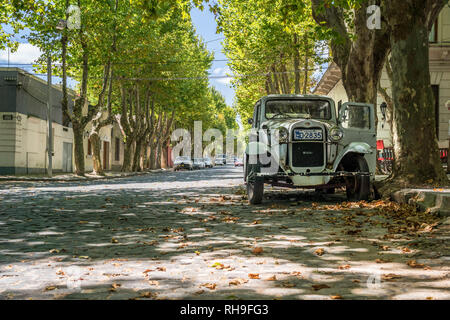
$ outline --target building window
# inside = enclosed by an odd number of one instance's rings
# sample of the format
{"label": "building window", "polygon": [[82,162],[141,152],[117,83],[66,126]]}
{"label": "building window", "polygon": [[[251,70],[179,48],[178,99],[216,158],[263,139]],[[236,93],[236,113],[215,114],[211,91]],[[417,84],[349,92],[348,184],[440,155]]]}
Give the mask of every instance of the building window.
{"label": "building window", "polygon": [[431,43],[435,43],[437,42],[438,34],[438,21],[436,18],[436,20],[432,27],[431,31],[429,35],[429,42]]}
{"label": "building window", "polygon": [[92,147],[90,137],[88,140],[88,148],[87,155],[92,155]]}
{"label": "building window", "polygon": [[115,138],[115,161],[120,161],[120,140],[119,138]]}
{"label": "building window", "polygon": [[439,103],[439,85],[434,85],[430,86],[432,87],[433,94],[435,101],[435,118],[436,134],[438,141],[439,139],[439,110],[440,112]]}

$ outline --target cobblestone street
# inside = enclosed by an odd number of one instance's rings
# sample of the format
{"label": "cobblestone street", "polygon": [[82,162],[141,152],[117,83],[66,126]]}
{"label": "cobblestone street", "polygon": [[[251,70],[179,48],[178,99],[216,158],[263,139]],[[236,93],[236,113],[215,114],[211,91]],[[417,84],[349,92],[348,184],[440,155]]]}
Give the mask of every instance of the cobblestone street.
{"label": "cobblestone street", "polygon": [[417,224],[416,232],[403,228],[401,220],[390,212],[403,212],[392,203],[343,203],[346,194],[324,195],[310,191],[267,190],[263,205],[248,206],[242,182],[242,168],[218,167],[199,171],[163,172],[104,181],[76,182],[0,182],[0,299],[450,299],[449,221],[412,215],[408,226]]}

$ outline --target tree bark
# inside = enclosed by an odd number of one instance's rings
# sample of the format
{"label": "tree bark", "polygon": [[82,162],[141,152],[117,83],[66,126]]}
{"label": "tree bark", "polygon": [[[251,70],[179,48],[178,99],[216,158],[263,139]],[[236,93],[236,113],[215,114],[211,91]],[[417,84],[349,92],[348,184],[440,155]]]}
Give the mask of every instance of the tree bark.
{"label": "tree bark", "polygon": [[300,65],[300,60],[298,42],[298,38],[297,34],[294,34],[294,48],[293,61],[295,77],[294,86],[294,92],[295,94],[299,94],[301,93],[300,86],[300,69],[299,71]]}
{"label": "tree bark", "polygon": [[100,154],[101,146],[101,141],[99,135],[96,133],[90,135],[91,146],[92,150],[93,171],[94,174],[99,175],[104,175],[103,166],[102,168],[101,153]]}
{"label": "tree bark", "polygon": [[84,152],[83,133],[84,127],[83,127],[77,122],[73,122],[72,124],[73,128],[74,142],[74,150],[75,170],[76,174],[80,176],[84,176],[85,172]]}
{"label": "tree bark", "polygon": [[333,54],[333,60],[340,68],[342,75],[342,79],[349,101],[357,102],[370,103],[376,105],[377,89],[383,66],[386,60],[389,48],[389,29],[386,23],[383,23],[381,30],[370,30],[367,26],[367,7],[371,4],[375,4],[375,1],[366,1],[354,10],[354,40],[351,39],[345,20],[344,9],[333,5],[324,6],[324,0],[312,0],[313,17],[318,24],[324,24],[333,30],[338,36],[331,41],[331,47]]}
{"label": "tree bark", "polygon": [[[393,122],[395,142],[394,147],[395,156],[397,160],[394,165],[393,180],[406,185],[435,184],[449,184],[441,164],[436,134],[434,99],[430,84],[428,28],[426,20],[427,16],[426,12],[422,15],[412,15],[417,8],[412,0],[403,0],[401,5],[392,5],[389,20],[393,28],[393,33],[391,39],[391,63],[393,74],[393,99],[394,103]],[[400,17],[395,13],[399,10],[405,13]]]}

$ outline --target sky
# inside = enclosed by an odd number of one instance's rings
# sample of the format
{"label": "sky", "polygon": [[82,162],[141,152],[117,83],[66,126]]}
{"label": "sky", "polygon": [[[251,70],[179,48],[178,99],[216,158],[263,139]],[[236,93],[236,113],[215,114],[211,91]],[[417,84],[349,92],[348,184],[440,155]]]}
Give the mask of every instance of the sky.
{"label": "sky", "polygon": [[[198,35],[202,38],[210,52],[214,52],[214,60],[225,60],[227,59],[223,52],[222,42],[224,37],[223,34],[217,34],[216,31],[217,26],[214,15],[206,8],[202,11],[194,7],[191,12],[192,21]],[[218,79],[210,79],[210,83],[225,97],[226,103],[230,106],[232,105],[234,97],[234,91],[231,86],[230,82],[231,78],[222,78]],[[224,76],[231,73],[231,72],[227,65],[227,61],[213,61],[210,71],[210,76]]]}

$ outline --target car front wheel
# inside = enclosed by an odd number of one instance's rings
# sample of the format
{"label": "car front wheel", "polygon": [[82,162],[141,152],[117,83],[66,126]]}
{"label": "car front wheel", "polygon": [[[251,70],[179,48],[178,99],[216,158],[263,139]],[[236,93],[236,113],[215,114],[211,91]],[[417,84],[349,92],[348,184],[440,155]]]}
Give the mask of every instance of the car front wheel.
{"label": "car front wheel", "polygon": [[[355,201],[368,200],[370,193],[370,176],[366,175],[359,175],[347,178],[346,183],[346,187],[347,199],[350,201]],[[355,172],[362,172],[369,173],[369,168],[366,161],[363,156],[357,155],[353,160],[352,168],[348,171]]]}
{"label": "car front wheel", "polygon": [[252,164],[254,165],[247,165],[247,171],[248,173],[246,178],[247,186],[247,194],[249,203],[253,205],[261,203],[263,198],[264,192],[264,178],[256,175],[260,172],[259,167],[260,166]]}

